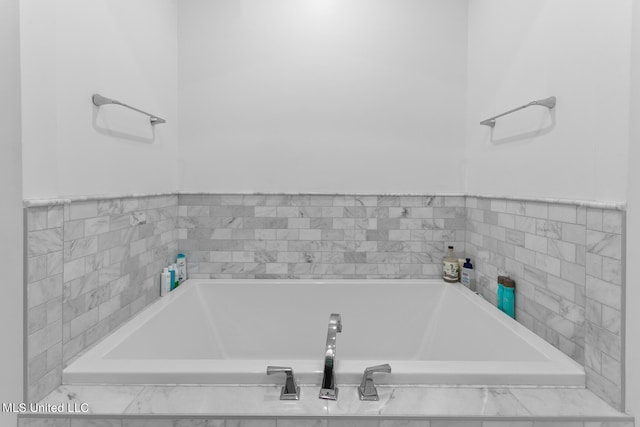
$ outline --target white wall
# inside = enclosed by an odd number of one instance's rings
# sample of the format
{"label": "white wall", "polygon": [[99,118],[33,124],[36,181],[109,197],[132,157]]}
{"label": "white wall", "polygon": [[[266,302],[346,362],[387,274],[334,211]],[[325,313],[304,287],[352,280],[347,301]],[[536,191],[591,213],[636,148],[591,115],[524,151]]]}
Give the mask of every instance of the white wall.
{"label": "white wall", "polygon": [[466,70],[466,25],[467,1],[415,0],[190,0],[179,2],[179,100],[181,157],[184,163],[179,187],[184,191],[347,192],[413,192],[462,191]]}
{"label": "white wall", "polygon": [[[2,294],[0,298],[0,324],[2,328],[3,343],[0,352],[0,402],[8,402],[19,403],[23,401],[23,275],[22,267],[23,247],[21,165],[20,126],[20,84],[19,51],[18,0],[0,0],[0,61],[2,65],[0,76],[0,139],[2,143],[2,154],[0,158],[0,192],[2,199],[0,206],[0,257],[5,267],[3,275]],[[15,414],[0,413],[0,425],[7,426],[16,425]]]}
{"label": "white wall", "polygon": [[[21,34],[23,93],[23,140],[24,198],[51,198],[61,196],[173,191],[177,189],[177,0],[61,0],[51,1],[25,0],[21,2]],[[166,118],[168,122],[152,128],[145,116],[114,106],[94,107],[89,98],[96,92]]]}
{"label": "white wall", "polygon": [[637,187],[640,182],[640,169],[637,165],[640,154],[640,120],[636,119],[640,116],[640,5],[636,3],[633,7],[633,25],[631,51],[631,97],[630,114],[634,119],[630,121],[630,130],[628,159],[629,165],[627,227],[627,250],[626,295],[626,393],[627,410],[637,418],[640,417],[640,362],[640,310],[640,288],[639,284],[640,276],[637,271],[635,262],[640,258],[640,192]]}
{"label": "white wall", "polygon": [[[629,127],[629,58],[631,22],[631,0],[563,0],[475,0],[469,2],[469,41],[467,123],[467,191],[471,193],[559,198],[621,202],[626,200],[628,131]],[[478,125],[480,121],[531,101],[555,95],[559,101],[553,114],[543,107],[532,107],[498,120],[493,132],[487,127]]]}

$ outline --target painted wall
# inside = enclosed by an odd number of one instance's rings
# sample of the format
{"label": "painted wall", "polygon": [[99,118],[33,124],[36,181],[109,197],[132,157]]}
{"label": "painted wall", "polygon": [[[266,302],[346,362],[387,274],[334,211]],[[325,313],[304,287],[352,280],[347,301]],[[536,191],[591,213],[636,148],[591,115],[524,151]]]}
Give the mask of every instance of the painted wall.
{"label": "painted wall", "polygon": [[[23,95],[23,169],[25,198],[51,198],[60,196],[156,192],[177,190],[177,57],[177,0],[143,0],[132,2],[124,0],[64,0],[52,2],[25,0],[20,3]],[[152,128],[146,116],[115,106],[94,107],[90,100],[93,93],[99,93],[163,117],[169,122]]]}
{"label": "painted wall", "polygon": [[[23,275],[22,267],[23,247],[20,124],[20,89],[18,0],[0,0],[0,55],[3,64],[0,79],[0,137],[2,143],[2,156],[0,156],[0,191],[2,198],[0,205],[0,255],[6,268],[0,303],[0,325],[2,325],[4,344],[0,353],[0,402],[9,402],[18,403],[23,401]],[[16,425],[16,415],[0,412],[0,425]]]}
{"label": "painted wall", "polygon": [[179,82],[180,148],[183,165],[179,187],[184,191],[244,192],[251,191],[278,192],[453,192],[462,191],[466,70],[467,1],[413,0],[258,0],[230,1],[194,0],[179,2]]}
{"label": "painted wall", "polygon": [[[635,267],[635,260],[640,259],[640,193],[637,189],[640,178],[640,170],[637,166],[637,161],[640,157],[640,121],[636,119],[630,121],[629,149],[628,154],[629,168],[627,226],[627,259],[631,261],[627,264],[626,311],[626,357],[627,363],[626,370],[627,374],[626,387],[627,410],[637,418],[640,417],[640,366],[637,362],[640,358],[640,313],[637,309],[640,305],[640,286],[638,286],[639,275]],[[640,5],[636,3],[633,7],[633,25],[631,49],[631,93],[630,116],[636,118],[640,116]]]}
{"label": "painted wall", "polygon": [[[481,0],[469,2],[469,15],[467,131],[467,190],[471,193],[610,201],[626,201],[628,132],[629,124],[629,55],[631,31],[631,1],[530,0],[514,2],[507,0]],[[480,121],[531,101],[553,95],[557,97],[557,107],[551,112],[543,107],[533,107],[498,120],[493,132],[489,127],[479,125]]]}

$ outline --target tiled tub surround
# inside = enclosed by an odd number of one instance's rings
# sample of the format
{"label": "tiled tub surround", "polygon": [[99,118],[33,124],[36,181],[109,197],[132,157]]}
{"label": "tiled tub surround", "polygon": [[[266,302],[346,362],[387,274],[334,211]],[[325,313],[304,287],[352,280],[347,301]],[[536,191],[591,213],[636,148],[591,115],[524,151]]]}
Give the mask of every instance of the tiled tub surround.
{"label": "tiled tub surround", "polygon": [[[144,200],[164,200],[163,215],[178,215],[174,239],[165,245],[170,258],[178,251],[187,252],[191,278],[363,278],[432,278],[440,275],[440,259],[450,243],[474,257],[480,291],[493,302],[497,272],[508,273],[518,281],[518,320],[586,366],[588,387],[616,407],[621,407],[623,321],[620,303],[623,291],[623,210],[585,208],[575,204],[453,196],[197,195],[183,194],[176,196],[140,197],[82,202],[27,209],[28,236],[27,241],[28,274],[29,398],[35,401],[59,384],[62,359],[67,360],[145,305],[139,294],[125,293],[125,305],[107,316],[115,320],[95,319],[95,305],[63,318],[62,301],[72,310],[71,300],[81,301],[97,290],[66,294],[87,278],[105,278],[109,273],[101,262],[118,263],[121,271],[108,282],[117,288],[132,279],[131,265],[117,260],[127,248],[137,254],[143,243],[116,244],[111,229],[113,220],[122,225],[122,216],[146,209],[133,207]],[[95,226],[103,236],[95,248],[90,238]],[[147,241],[147,250],[138,256],[138,263],[148,261],[151,247]],[[132,239],[131,229],[140,225],[120,229],[122,239]],[[80,224],[82,220],[83,234],[67,234]],[[99,227],[100,217],[108,217],[109,228]],[[115,304],[114,297],[99,301],[105,314],[108,300]],[[159,268],[148,276],[155,281]],[[156,298],[153,288],[146,298]],[[176,220],[165,219],[163,227]],[[168,229],[160,232],[168,240]],[[79,240],[77,250],[70,242]]]}
{"label": "tiled tub surround", "polygon": [[28,402],[38,401],[61,383],[61,369],[76,355],[105,336],[158,297],[159,272],[177,253],[177,232],[175,228],[177,213],[177,196],[167,196],[90,200],[26,208],[27,316],[27,378]]}
{"label": "tiled tub surround", "polygon": [[189,276],[195,278],[435,278],[440,276],[442,258],[448,245],[454,245],[457,252],[464,253],[465,231],[465,204],[463,196],[405,196],[257,195],[196,195],[179,195],[179,249],[187,255]]}
{"label": "tiled tub surround", "polygon": [[623,383],[622,327],[623,323],[622,302],[623,289],[624,211],[595,208],[566,204],[467,197],[466,250],[475,260],[478,289],[486,299],[496,302],[497,274],[508,274],[517,281],[516,315],[519,321],[583,365],[587,374],[587,387],[615,407],[621,408]]}

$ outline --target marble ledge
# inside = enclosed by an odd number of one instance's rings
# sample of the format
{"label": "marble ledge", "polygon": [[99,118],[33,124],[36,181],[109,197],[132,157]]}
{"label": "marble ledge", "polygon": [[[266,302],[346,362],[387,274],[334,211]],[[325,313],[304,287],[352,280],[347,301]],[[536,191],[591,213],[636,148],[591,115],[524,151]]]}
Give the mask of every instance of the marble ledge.
{"label": "marble ledge", "polygon": [[493,195],[485,194],[478,194],[466,193],[465,197],[472,197],[484,199],[495,199],[515,201],[532,202],[569,205],[599,209],[604,209],[624,211],[628,208],[626,202],[604,202],[588,200],[569,199],[551,198],[538,197],[516,196]]}
{"label": "marble ledge", "polygon": [[49,206],[69,204],[79,202],[98,200],[111,200],[115,199],[140,198],[170,196],[177,196],[179,192],[153,192],[149,193],[131,193],[111,195],[99,195],[77,196],[71,196],[64,198],[40,199],[23,199],[23,207],[28,208]]}
{"label": "marble ledge", "polygon": [[495,199],[516,201],[548,203],[570,205],[581,207],[626,211],[627,206],[626,202],[603,202],[586,200],[512,196],[465,193],[335,193],[311,192],[297,193],[275,192],[208,192],[204,191],[186,192],[174,192],[140,193],[132,193],[116,195],[102,195],[76,196],[65,198],[41,199],[23,199],[23,207],[37,207],[66,204],[83,201],[119,199],[126,198],[190,195],[221,195],[276,196],[355,196],[365,197],[369,196],[396,197],[428,197],[470,197],[486,199]]}
{"label": "marble ledge", "polygon": [[[376,402],[363,402],[359,400],[356,386],[341,386],[338,401],[319,400],[317,396],[318,386],[301,386],[301,399],[297,401],[279,401],[280,386],[211,386],[207,385],[169,386],[104,386],[63,385],[49,395],[39,403],[56,405],[74,403],[79,404],[88,403],[90,416],[106,416],[205,417],[259,417],[390,418],[436,419],[459,418],[472,419],[565,420],[631,421],[632,417],[617,411],[586,389],[576,388],[536,388],[462,387],[406,387],[378,386],[380,400]],[[71,417],[79,414],[67,414]]]}

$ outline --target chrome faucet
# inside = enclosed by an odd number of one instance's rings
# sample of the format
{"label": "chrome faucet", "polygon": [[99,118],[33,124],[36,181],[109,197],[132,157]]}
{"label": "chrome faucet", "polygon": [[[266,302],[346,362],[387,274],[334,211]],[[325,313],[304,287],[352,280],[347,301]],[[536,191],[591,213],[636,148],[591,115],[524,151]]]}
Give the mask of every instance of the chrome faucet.
{"label": "chrome faucet", "polygon": [[373,380],[373,374],[377,372],[384,373],[391,373],[391,366],[388,364],[384,364],[366,368],[363,375],[362,379],[361,384],[358,388],[360,400],[369,401],[378,401],[379,399],[378,393]]}
{"label": "chrome faucet", "polygon": [[323,399],[336,400],[338,393],[338,389],[335,385],[335,377],[334,373],[336,349],[336,333],[342,333],[342,324],[340,314],[332,313],[330,316],[326,343],[324,363],[324,372],[319,398]]}

